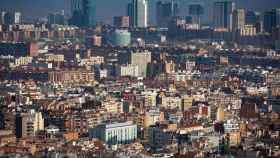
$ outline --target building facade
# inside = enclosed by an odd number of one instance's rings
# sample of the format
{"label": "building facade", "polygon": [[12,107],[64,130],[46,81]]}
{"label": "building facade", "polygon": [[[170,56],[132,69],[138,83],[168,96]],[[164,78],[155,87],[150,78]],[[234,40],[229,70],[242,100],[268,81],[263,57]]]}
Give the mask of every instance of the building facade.
{"label": "building facade", "polygon": [[5,11],[1,12],[0,24],[10,25],[13,24],[20,24],[22,21],[22,14],[19,12],[3,12]]}
{"label": "building facade", "polygon": [[117,70],[118,77],[119,76],[125,76],[138,77],[140,76],[138,66],[130,65],[121,65],[123,66],[119,66]]}
{"label": "building facade", "polygon": [[126,30],[118,30],[118,29],[113,33],[112,38],[112,44],[115,46],[121,46],[119,47],[129,46],[131,42],[131,33]]}
{"label": "building facade", "polygon": [[114,26],[120,28],[128,28],[130,25],[129,16],[117,16],[115,17],[114,18]]}
{"label": "building facade", "polygon": [[78,70],[62,70],[60,71],[52,71],[48,73],[48,78],[49,82],[56,83],[80,83],[89,82],[94,80],[94,73],[90,72],[92,71]]}
{"label": "building facade", "polygon": [[230,1],[222,1],[220,2],[215,2],[214,5],[214,27],[217,28],[225,28],[229,30],[231,30],[232,22],[232,14],[235,8],[235,3]]}
{"label": "building facade", "polygon": [[272,33],[273,29],[277,27],[280,23],[279,24],[280,20],[280,9],[273,9],[273,10],[265,12],[263,16],[264,17],[263,22],[264,31],[270,33]]}
{"label": "building facade", "polygon": [[232,17],[233,15],[233,24],[232,28],[234,32],[235,31],[243,28],[245,24],[245,10],[243,9],[236,9],[238,10],[234,10]]}
{"label": "building facade", "polygon": [[28,137],[32,137],[36,135],[36,131],[37,132],[41,130],[44,130],[44,120],[41,112],[37,112],[34,110],[32,110],[27,113],[23,113],[19,116],[17,120],[18,124],[17,129],[16,128],[17,132],[16,132],[18,137],[22,137],[24,138]]}
{"label": "building facade", "polygon": [[94,0],[72,0],[71,3],[72,16],[70,20],[69,21],[70,24],[78,26],[94,26],[96,23],[96,1]]}
{"label": "building facade", "polygon": [[126,144],[132,142],[137,139],[137,125],[132,123],[133,122],[128,121],[128,122],[121,123],[117,123],[103,124],[99,125],[94,128],[90,129],[89,132],[91,138],[96,138],[100,139],[106,143],[110,145],[121,144]]}
{"label": "building facade", "polygon": [[168,27],[168,24],[172,17],[177,16],[178,12],[178,5],[173,2],[175,1],[165,3],[165,2],[158,1],[156,5],[156,14],[157,26],[162,27]]}
{"label": "building facade", "polygon": [[129,3],[127,9],[127,13],[130,18],[131,25],[134,27],[137,27],[144,28],[148,26],[148,4],[147,0],[132,0],[132,3]]}
{"label": "building facade", "polygon": [[141,52],[131,53],[130,56],[130,64],[136,66],[138,66],[138,70],[141,77],[146,77],[147,73],[148,62],[149,63],[151,63],[151,52],[145,51],[146,52]]}

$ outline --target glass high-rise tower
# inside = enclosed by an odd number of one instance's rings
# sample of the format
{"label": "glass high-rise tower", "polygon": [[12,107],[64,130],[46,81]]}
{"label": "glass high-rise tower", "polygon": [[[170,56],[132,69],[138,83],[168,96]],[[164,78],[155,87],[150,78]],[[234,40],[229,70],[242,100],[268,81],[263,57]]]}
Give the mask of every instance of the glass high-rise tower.
{"label": "glass high-rise tower", "polygon": [[71,0],[72,17],[69,22],[70,22],[70,24],[78,26],[94,26],[96,23],[96,1],[94,0]]}
{"label": "glass high-rise tower", "polygon": [[232,28],[232,14],[235,9],[235,3],[231,1],[219,1],[214,3],[214,24],[215,28],[225,28],[231,30]]}
{"label": "glass high-rise tower", "polygon": [[243,9],[238,9],[234,10],[234,11],[232,15],[233,20],[232,21],[232,27],[233,31],[236,31],[244,27],[245,23],[245,10]]}
{"label": "glass high-rise tower", "polygon": [[148,4],[147,0],[133,0],[131,1],[133,2],[128,4],[127,13],[130,18],[131,25],[135,27],[141,27],[143,28],[148,26]]}
{"label": "glass high-rise tower", "polygon": [[265,32],[272,33],[273,29],[277,27],[278,26],[280,26],[280,9],[273,9],[270,11],[266,11],[263,16],[264,16],[263,22],[264,30]]}
{"label": "glass high-rise tower", "polygon": [[173,0],[170,2],[166,2],[158,1],[156,4],[156,14],[157,26],[162,27],[168,27],[168,23],[170,22],[173,17],[177,16],[178,12],[178,6],[176,2],[175,4]]}
{"label": "glass high-rise tower", "polygon": [[92,26],[96,24],[96,1],[94,0],[84,0],[83,2],[85,18],[85,25],[88,26]]}

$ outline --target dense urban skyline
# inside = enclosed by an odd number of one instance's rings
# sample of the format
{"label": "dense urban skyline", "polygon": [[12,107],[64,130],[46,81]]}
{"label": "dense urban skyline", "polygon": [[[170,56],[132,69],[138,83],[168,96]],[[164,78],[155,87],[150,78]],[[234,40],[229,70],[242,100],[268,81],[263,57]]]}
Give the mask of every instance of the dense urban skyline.
{"label": "dense urban skyline", "polygon": [[0,157],[25,158],[176,158],[280,158],[280,5],[280,0],[59,0],[0,0]]}
{"label": "dense urban skyline", "polygon": [[[35,17],[37,18],[45,16],[51,12],[58,12],[64,9],[68,16],[70,13],[70,0],[51,0],[47,1],[43,0],[35,0],[37,1],[29,0],[1,0],[1,4],[0,9],[6,10],[19,11],[23,13],[25,19],[31,19]],[[97,4],[97,21],[103,21],[107,23],[111,23],[114,15],[126,15],[126,4],[132,1],[130,0],[96,0]],[[280,7],[280,1],[276,0],[265,0],[265,4],[263,0],[232,0],[237,3],[237,8],[244,8],[250,10],[263,11],[268,10],[271,8],[275,8]],[[149,19],[155,20],[154,15]],[[174,0],[181,2],[188,0]],[[153,11],[155,6],[154,4],[149,7],[153,7]],[[200,0],[190,0],[195,2]],[[212,0],[213,2],[216,0]],[[167,1],[169,0],[164,0]]]}

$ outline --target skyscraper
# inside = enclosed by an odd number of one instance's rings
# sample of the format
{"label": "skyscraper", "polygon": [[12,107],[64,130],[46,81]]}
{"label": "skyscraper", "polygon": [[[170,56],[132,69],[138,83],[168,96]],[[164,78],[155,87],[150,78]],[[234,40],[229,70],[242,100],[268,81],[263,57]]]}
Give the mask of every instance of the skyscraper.
{"label": "skyscraper", "polygon": [[270,11],[266,11],[264,14],[264,18],[263,22],[264,30],[265,32],[272,33],[273,27],[274,29],[277,25],[277,17],[278,9],[274,9]]}
{"label": "skyscraper", "polygon": [[248,25],[252,25],[256,27],[257,31],[258,32],[262,32],[262,28],[261,15],[259,12],[251,11],[246,11],[245,18],[245,24]]}
{"label": "skyscraper", "polygon": [[134,26],[136,22],[135,23],[133,16],[134,18],[134,10],[133,3],[128,3],[127,6],[127,16],[129,17],[130,25],[132,28]]}
{"label": "skyscraper", "polygon": [[96,24],[96,1],[94,0],[84,0],[84,15],[85,13],[84,17],[86,21],[85,20],[85,25],[88,26],[92,26]]}
{"label": "skyscraper", "polygon": [[235,8],[235,3],[230,1],[223,1],[221,2],[215,2],[214,5],[214,18],[213,16],[214,23],[214,27],[219,28],[225,28],[231,30],[232,24],[232,14]]}
{"label": "skyscraper", "polygon": [[21,15],[21,13],[19,12],[1,12],[1,18],[0,20],[1,24],[8,24],[6,25],[15,24],[20,24],[21,22],[21,18],[22,20]]}
{"label": "skyscraper", "polygon": [[131,24],[133,27],[137,27],[144,28],[148,26],[148,4],[147,0],[132,0],[132,3],[129,3],[127,9],[127,13],[130,18]]}
{"label": "skyscraper", "polygon": [[258,12],[252,11],[246,11],[245,20],[246,24],[255,25],[259,20],[260,22],[260,16],[259,18]]}
{"label": "skyscraper", "polygon": [[48,16],[48,24],[55,24],[64,25],[65,23],[65,17],[63,13],[64,12],[60,13],[50,13]]}
{"label": "skyscraper", "polygon": [[120,30],[118,29],[113,33],[112,38],[112,44],[115,46],[122,46],[120,47],[128,46],[131,42],[131,33],[126,30]]}
{"label": "skyscraper", "polygon": [[233,31],[239,30],[240,29],[244,27],[245,23],[245,10],[243,9],[236,9],[238,10],[234,10],[232,17],[233,15],[233,22],[232,27]]}
{"label": "skyscraper", "polygon": [[14,23],[16,24],[20,24],[22,20],[21,21],[22,17],[21,19],[21,13],[19,12],[15,12],[14,15]]}
{"label": "skyscraper", "polygon": [[192,16],[193,22],[200,25],[201,21],[201,18],[200,20],[202,13],[203,15],[204,9],[201,4],[192,4],[190,5],[189,6],[189,15]]}
{"label": "skyscraper", "polygon": [[72,12],[76,10],[83,10],[83,0],[71,0],[71,10]]}
{"label": "skyscraper", "polygon": [[178,5],[174,3],[174,1],[172,0],[172,2],[168,2],[166,3],[159,1],[157,3],[156,7],[156,11],[157,25],[161,27],[167,27],[169,22],[170,21],[172,17],[177,16],[178,12]]}
{"label": "skyscraper", "polygon": [[4,16],[4,24],[8,25],[13,24],[14,24],[14,16],[12,12],[6,12]]}
{"label": "skyscraper", "polygon": [[280,27],[280,8],[276,9],[275,8],[276,16],[276,26]]}
{"label": "skyscraper", "polygon": [[69,24],[78,26],[82,26],[84,25],[83,14],[84,14],[83,11],[83,0],[71,0],[71,8],[72,16],[69,20]]}
{"label": "skyscraper", "polygon": [[96,12],[96,4],[95,0],[72,0],[71,3],[72,16],[70,20],[69,21],[70,24],[78,26],[92,26],[96,24],[96,16],[95,18]]}
{"label": "skyscraper", "polygon": [[4,24],[4,20],[5,22],[4,17],[6,13],[7,12],[2,11],[4,12],[1,12],[0,23],[0,24]]}

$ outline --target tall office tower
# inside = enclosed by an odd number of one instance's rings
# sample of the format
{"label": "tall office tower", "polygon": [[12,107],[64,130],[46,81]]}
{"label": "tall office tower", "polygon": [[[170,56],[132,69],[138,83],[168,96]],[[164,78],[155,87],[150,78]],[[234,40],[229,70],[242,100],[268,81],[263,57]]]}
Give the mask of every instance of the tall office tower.
{"label": "tall office tower", "polygon": [[204,9],[201,4],[192,4],[190,5],[189,6],[189,14],[192,18],[192,22],[196,24],[199,24],[200,26],[201,22],[201,16],[204,12]]}
{"label": "tall office tower", "polygon": [[280,8],[276,9],[275,8],[276,16],[276,26],[280,27]]}
{"label": "tall office tower", "polygon": [[133,27],[137,27],[144,28],[148,26],[148,4],[147,0],[132,0],[132,3],[129,3],[127,9],[127,13],[130,18],[131,24]]}
{"label": "tall office tower", "polygon": [[71,0],[71,10],[72,12],[76,10],[83,10],[83,0]]}
{"label": "tall office tower", "polygon": [[85,17],[84,17],[86,21],[85,20],[86,26],[94,26],[96,23],[96,1],[94,0],[84,0],[84,11]]}
{"label": "tall office tower", "polygon": [[50,13],[48,16],[48,24],[55,24],[64,25],[65,23],[65,17],[63,12],[61,13]]}
{"label": "tall office tower", "polygon": [[233,22],[232,27],[233,31],[235,31],[239,30],[244,27],[245,23],[245,10],[243,9],[237,9],[236,11],[235,9],[232,15],[233,17]]}
{"label": "tall office tower", "polygon": [[177,16],[178,12],[178,6],[176,2],[175,4],[173,0],[170,2],[164,2],[158,1],[156,5],[156,14],[157,22],[157,26],[162,27],[167,27],[168,25],[168,24],[172,18],[172,17]]}
{"label": "tall office tower", "polygon": [[15,24],[20,24],[21,22],[21,13],[19,12],[1,12],[0,23],[1,24],[8,24],[6,25]]}
{"label": "tall office tower", "polygon": [[129,18],[130,23],[129,26],[133,27],[135,24],[135,22],[133,18],[134,16],[134,10],[133,3],[128,3],[127,6],[127,15]]}
{"label": "tall office tower", "polygon": [[146,52],[141,52],[131,53],[130,56],[130,64],[134,66],[138,66],[138,71],[141,77],[146,77],[147,73],[148,62],[149,64],[151,61],[151,52],[145,51]]}
{"label": "tall office tower", "polygon": [[1,15],[1,24],[8,24],[6,25],[15,24],[20,24],[21,22],[21,13],[19,12],[2,12]]}
{"label": "tall office tower", "polygon": [[148,25],[148,2],[145,0],[136,0],[137,2],[136,1],[137,5],[136,3],[137,17],[136,15],[137,19],[137,27],[147,27]]}
{"label": "tall office tower", "polygon": [[14,14],[11,12],[6,12],[4,16],[4,20],[3,24],[9,25],[14,24]]}
{"label": "tall office tower", "polygon": [[[213,9],[214,9],[213,5],[213,1],[217,2],[216,1],[218,0],[177,0],[176,2],[178,3],[180,12],[179,13],[180,16],[188,16],[192,17],[193,20],[196,24],[198,19],[197,16],[198,15],[190,15],[190,9],[193,10],[192,13],[194,10],[198,11],[199,10],[202,9],[203,12],[202,13],[199,17],[199,18],[201,25],[209,25],[213,24]],[[194,6],[196,7],[193,7]]]}
{"label": "tall office tower", "polygon": [[84,26],[84,22],[83,18],[84,14],[83,9],[84,11],[83,6],[83,0],[71,0],[71,6],[72,16],[69,20],[69,24],[79,26]]}
{"label": "tall office tower", "polygon": [[4,19],[6,12],[2,11],[0,17],[1,15],[0,20],[0,24],[4,24],[5,19],[4,21]]}
{"label": "tall office tower", "polygon": [[277,25],[277,19],[278,9],[274,9],[270,11],[267,11],[264,13],[264,17],[263,21],[264,31],[270,33],[272,33],[273,27],[274,29]]}
{"label": "tall office tower", "polygon": [[231,30],[232,24],[232,14],[235,9],[235,3],[231,1],[223,1],[221,2],[215,2],[214,5],[214,18],[213,16],[214,23],[214,27],[217,28],[225,28]]}
{"label": "tall office tower", "polygon": [[96,24],[96,1],[94,0],[71,0],[71,4],[72,16],[70,20],[69,21],[70,24],[78,26],[92,26]]}
{"label": "tall office tower", "polygon": [[20,24],[22,20],[21,15],[21,13],[19,12],[15,12],[14,15],[14,23],[16,24]]}
{"label": "tall office tower", "polygon": [[261,32],[262,30],[261,14],[259,12],[251,11],[247,11],[245,15],[245,24],[248,25],[252,25],[256,27],[257,32]]}
{"label": "tall office tower", "polygon": [[247,11],[245,15],[245,23],[251,25],[255,25],[260,19],[260,18],[257,12],[253,11]]}

